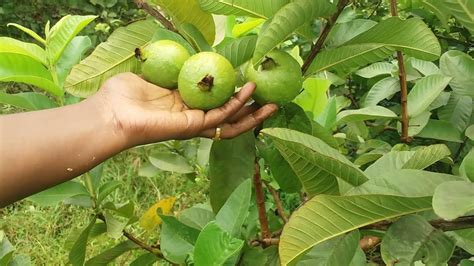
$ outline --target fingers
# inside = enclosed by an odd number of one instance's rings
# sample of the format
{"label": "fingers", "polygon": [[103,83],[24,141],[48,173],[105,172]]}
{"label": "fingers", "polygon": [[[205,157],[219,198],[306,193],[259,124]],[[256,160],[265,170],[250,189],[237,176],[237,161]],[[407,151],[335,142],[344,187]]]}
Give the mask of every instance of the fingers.
{"label": "fingers", "polygon": [[234,97],[230,99],[227,103],[220,107],[209,111],[205,114],[204,128],[210,128],[215,127],[223,122],[231,116],[240,110],[251,96],[255,89],[255,83],[246,83],[242,88]]}
{"label": "fingers", "polygon": [[[220,125],[221,131],[221,139],[227,139],[235,137],[255,127],[260,124],[272,114],[277,111],[278,107],[274,104],[267,104],[262,107],[256,111],[244,117],[233,123],[227,123],[221,126]],[[216,129],[214,128],[209,129],[202,132],[202,136],[210,138],[214,137]]]}
{"label": "fingers", "polygon": [[251,105],[245,106],[243,107],[236,113],[226,120],[227,123],[234,123],[241,119],[242,118],[258,110],[260,106],[258,104],[254,103]]}

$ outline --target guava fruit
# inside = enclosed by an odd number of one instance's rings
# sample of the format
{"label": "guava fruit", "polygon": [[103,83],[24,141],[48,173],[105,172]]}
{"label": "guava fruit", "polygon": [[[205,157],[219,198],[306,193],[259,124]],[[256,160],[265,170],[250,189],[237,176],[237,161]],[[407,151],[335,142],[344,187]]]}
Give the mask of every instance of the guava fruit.
{"label": "guava fruit", "polygon": [[236,81],[235,73],[232,65],[226,58],[216,53],[210,52],[202,52],[190,57],[184,64],[179,75],[178,82],[178,90],[185,104],[189,107],[194,109],[209,110],[220,106],[227,102],[234,93]]}
{"label": "guava fruit", "polygon": [[172,89],[177,88],[178,78],[181,69],[184,63],[190,56],[187,50],[180,44],[169,40],[161,40],[152,43],[139,51],[139,56],[142,61],[142,71],[144,79],[154,84],[165,88]]}
{"label": "guava fruit", "polygon": [[290,55],[284,51],[273,50],[267,54],[260,65],[255,69],[252,63],[248,64],[245,74],[246,80],[256,83],[256,89],[252,96],[255,101],[260,104],[273,103],[281,105],[290,102],[299,94],[302,87],[302,74],[299,63]]}

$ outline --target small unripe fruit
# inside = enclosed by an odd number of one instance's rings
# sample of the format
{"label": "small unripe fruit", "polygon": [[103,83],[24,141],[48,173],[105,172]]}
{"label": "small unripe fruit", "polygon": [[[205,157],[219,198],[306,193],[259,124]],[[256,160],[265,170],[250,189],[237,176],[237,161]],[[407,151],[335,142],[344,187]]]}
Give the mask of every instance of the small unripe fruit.
{"label": "small unripe fruit", "polygon": [[185,62],[179,75],[178,84],[180,94],[185,104],[189,107],[194,109],[209,110],[220,106],[227,102],[234,93],[236,81],[235,73],[232,65],[226,58],[216,53],[210,52],[202,52],[192,56]]}
{"label": "small unripe fruit", "polygon": [[252,63],[249,63],[246,70],[245,76],[247,80],[256,83],[256,89],[252,97],[256,102],[262,105],[268,103],[274,103],[282,105],[293,100],[301,91],[303,78],[299,63],[290,55],[284,51],[273,50],[267,54],[262,63],[255,69]]}
{"label": "small unripe fruit", "polygon": [[167,40],[160,40],[151,44],[139,51],[139,56],[142,61],[142,71],[144,79],[154,84],[164,88],[173,89],[177,88],[179,73],[184,63],[190,56],[187,50],[181,45],[173,41]]}

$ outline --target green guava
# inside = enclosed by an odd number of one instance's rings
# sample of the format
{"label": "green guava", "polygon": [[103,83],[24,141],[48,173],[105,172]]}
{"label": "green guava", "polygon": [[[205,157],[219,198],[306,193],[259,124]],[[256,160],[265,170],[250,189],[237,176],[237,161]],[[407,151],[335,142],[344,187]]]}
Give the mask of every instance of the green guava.
{"label": "green guava", "polygon": [[178,78],[181,69],[184,63],[190,56],[187,50],[181,45],[173,41],[167,40],[159,40],[147,46],[142,50],[139,51],[140,59],[143,61],[142,66],[142,71],[144,79],[154,84],[165,88],[172,89],[177,88]]}
{"label": "green guava", "polygon": [[216,53],[210,52],[202,52],[190,57],[184,64],[181,70],[178,81],[179,92],[185,104],[189,107],[194,109],[209,110],[220,106],[227,102],[234,93],[236,81],[235,73],[232,65],[226,58]]}
{"label": "green guava", "polygon": [[252,63],[248,64],[245,74],[246,80],[256,83],[256,89],[252,96],[253,99],[258,103],[262,105],[268,103],[275,103],[281,105],[291,101],[301,92],[303,78],[299,63],[290,55],[282,51],[274,50],[268,53],[260,65],[255,69]]}

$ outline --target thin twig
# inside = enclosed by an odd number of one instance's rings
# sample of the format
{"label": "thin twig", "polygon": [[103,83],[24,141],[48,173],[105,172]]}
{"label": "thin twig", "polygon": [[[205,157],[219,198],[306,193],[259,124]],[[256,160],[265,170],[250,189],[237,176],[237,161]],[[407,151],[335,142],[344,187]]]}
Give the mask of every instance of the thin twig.
{"label": "thin twig", "polygon": [[365,236],[359,241],[359,245],[364,252],[370,251],[371,250],[381,242],[381,240],[379,237],[373,236]]}
{"label": "thin twig", "polygon": [[278,214],[280,216],[284,223],[286,223],[288,222],[288,218],[284,212],[284,211],[281,200],[279,196],[279,194],[271,185],[264,181],[264,183],[271,194],[275,203]]}
{"label": "thin twig", "polygon": [[[470,228],[474,228],[474,215],[470,216],[460,217],[451,221],[448,221],[441,219],[429,221],[430,224],[435,228],[440,229],[444,231],[450,231]],[[364,227],[361,229],[387,230],[393,222],[391,221],[382,221],[377,223],[375,223]]]}
{"label": "thin twig", "polygon": [[368,19],[370,19],[375,13],[380,6],[382,2],[382,0],[379,0],[377,4],[371,13],[367,18]]}
{"label": "thin twig", "polygon": [[[408,134],[409,121],[407,103],[407,87],[406,74],[403,55],[401,51],[397,51],[397,58],[399,69],[400,90],[401,92],[401,130],[402,128],[401,141],[407,143],[411,142],[411,139]],[[390,0],[390,5],[391,17],[398,17],[397,8],[397,0]]]}
{"label": "thin twig", "polygon": [[264,193],[262,185],[262,183],[260,175],[260,169],[257,159],[255,162],[255,172],[253,177],[253,181],[255,189],[256,195],[256,200],[258,211],[259,220],[261,228],[262,233],[261,238],[264,239],[270,238],[270,232],[267,219],[265,207]]}
{"label": "thin twig", "polygon": [[[130,233],[123,229],[122,233],[124,237],[125,237],[134,243],[142,249],[147,251],[153,254],[161,259],[165,260],[169,263],[173,265],[177,265],[176,264],[166,259],[159,248],[153,247],[148,245],[143,241],[134,236]],[[97,218],[101,220],[105,223],[106,223],[106,221],[105,217],[102,213],[98,213],[100,214],[97,214]]]}
{"label": "thin twig", "polygon": [[267,238],[263,239],[254,239],[250,241],[250,245],[253,246],[266,246],[275,245],[279,245],[280,239],[278,238]]}
{"label": "thin twig", "polygon": [[302,73],[305,74],[314,59],[320,51],[328,35],[335,23],[337,19],[341,13],[348,2],[348,0],[340,0],[338,3],[337,7],[337,11],[329,18],[325,26],[321,32],[319,37],[317,41],[312,48],[310,53],[304,62],[302,68]]}
{"label": "thin twig", "polygon": [[148,13],[154,17],[167,29],[174,32],[178,32],[178,31],[172,23],[162,14],[155,8],[150,5],[144,0],[134,0],[135,3],[138,7],[143,9]]}

